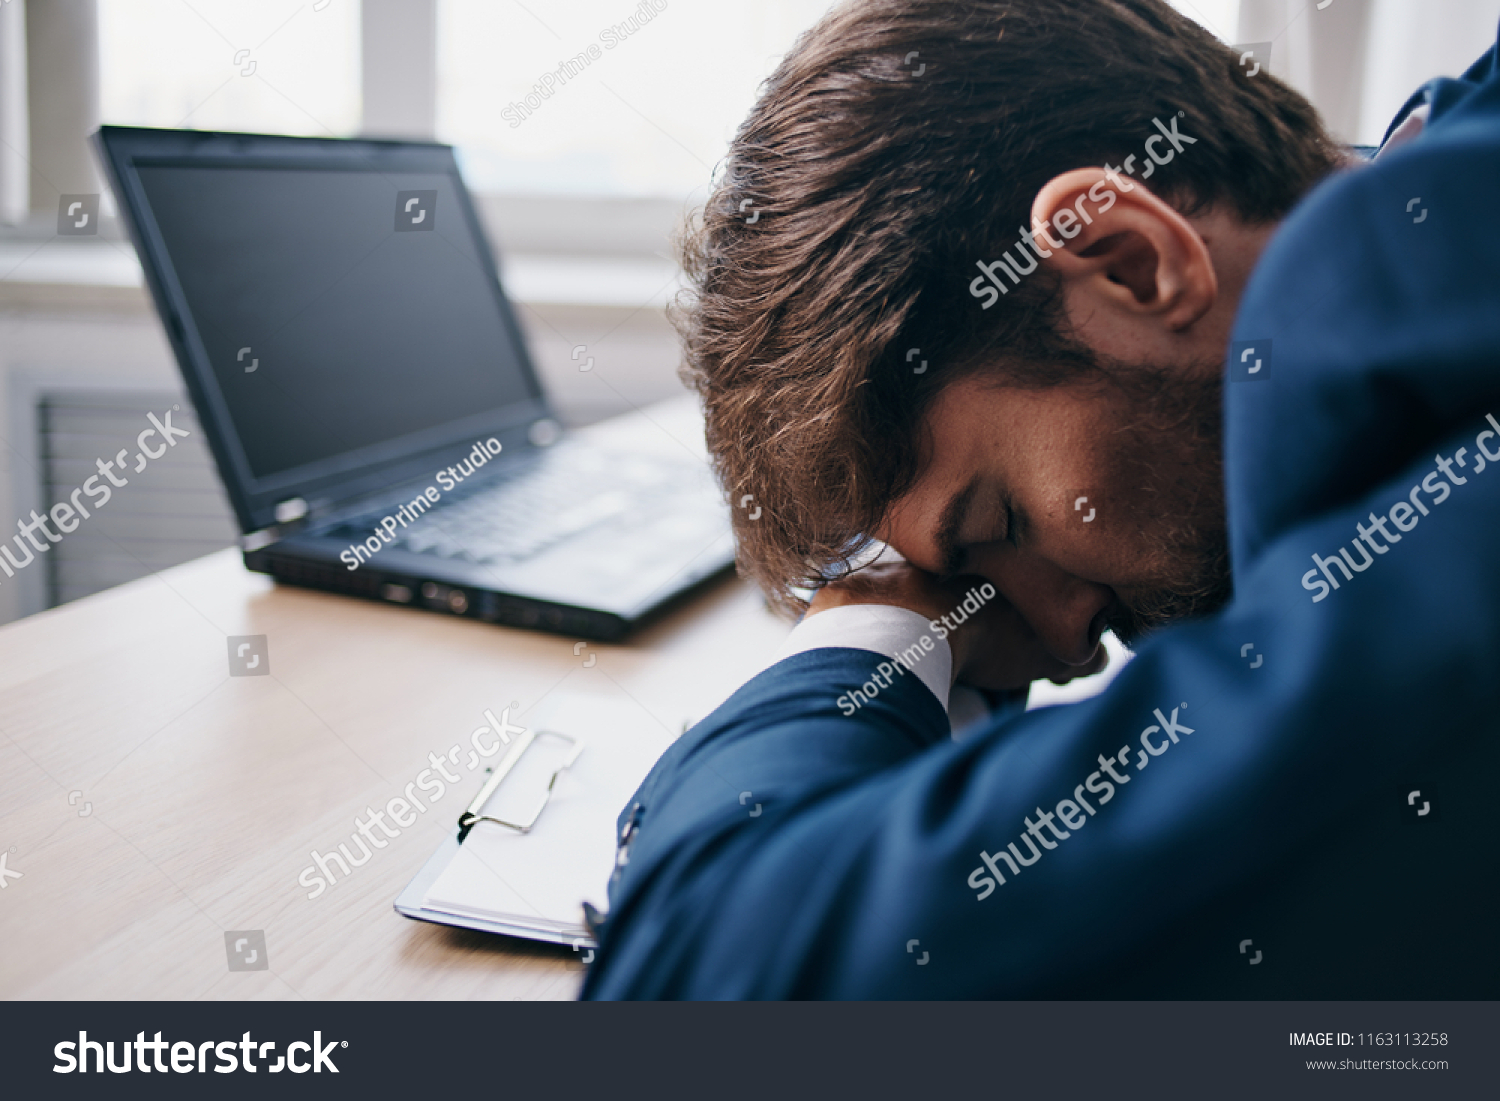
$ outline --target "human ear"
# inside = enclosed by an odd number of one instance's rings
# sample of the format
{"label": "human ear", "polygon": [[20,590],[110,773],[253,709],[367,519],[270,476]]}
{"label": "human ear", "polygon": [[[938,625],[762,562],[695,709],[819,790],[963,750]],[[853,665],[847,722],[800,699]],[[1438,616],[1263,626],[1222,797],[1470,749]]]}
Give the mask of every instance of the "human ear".
{"label": "human ear", "polygon": [[1183,216],[1144,186],[1110,169],[1094,167],[1071,170],[1051,179],[1037,192],[1031,214],[1036,240],[1051,249],[1051,255],[1041,260],[1062,277],[1071,292],[1110,310],[1141,318],[1154,318],[1170,331],[1182,331],[1205,314],[1217,298],[1218,286],[1212,260],[1202,236]]}

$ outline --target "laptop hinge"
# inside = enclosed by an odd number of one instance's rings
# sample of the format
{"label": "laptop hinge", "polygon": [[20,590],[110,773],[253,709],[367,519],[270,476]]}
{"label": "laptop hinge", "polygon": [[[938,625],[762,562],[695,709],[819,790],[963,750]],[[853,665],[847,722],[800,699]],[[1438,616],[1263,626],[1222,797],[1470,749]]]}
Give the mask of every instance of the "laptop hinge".
{"label": "laptop hinge", "polygon": [[274,517],[278,525],[291,523],[304,518],[308,515],[309,509],[307,501],[300,497],[295,497],[277,503],[274,507]]}
{"label": "laptop hinge", "polygon": [[278,541],[300,526],[300,522],[307,518],[311,510],[307,501],[300,497],[294,497],[277,503],[274,507],[274,516],[276,523],[266,528],[242,535],[240,541],[242,552],[251,552],[262,549]]}

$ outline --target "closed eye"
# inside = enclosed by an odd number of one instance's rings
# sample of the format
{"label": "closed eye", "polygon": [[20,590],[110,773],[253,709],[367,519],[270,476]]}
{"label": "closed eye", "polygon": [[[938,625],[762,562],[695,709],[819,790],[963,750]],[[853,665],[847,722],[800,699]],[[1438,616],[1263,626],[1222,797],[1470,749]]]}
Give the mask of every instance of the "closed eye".
{"label": "closed eye", "polygon": [[947,581],[974,570],[972,564],[976,557],[983,557],[987,548],[996,548],[1002,546],[1017,547],[1021,524],[1019,517],[1007,500],[1004,504],[1005,530],[992,538],[973,543],[960,545],[955,542],[946,546],[938,576],[940,580]]}

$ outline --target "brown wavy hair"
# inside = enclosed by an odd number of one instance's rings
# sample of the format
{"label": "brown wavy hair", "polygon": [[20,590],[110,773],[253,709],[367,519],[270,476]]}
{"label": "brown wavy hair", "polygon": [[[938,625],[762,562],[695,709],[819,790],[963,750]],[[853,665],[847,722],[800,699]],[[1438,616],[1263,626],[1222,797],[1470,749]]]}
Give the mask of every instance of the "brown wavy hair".
{"label": "brown wavy hair", "polygon": [[1098,368],[1089,350],[1060,328],[1058,285],[1042,268],[985,311],[967,290],[978,260],[991,260],[1013,245],[1042,183],[1074,167],[1121,163],[1155,132],[1151,119],[1178,115],[1181,132],[1197,138],[1147,185],[1186,215],[1223,203],[1249,225],[1276,221],[1342,157],[1309,102],[1266,72],[1248,79],[1235,52],[1159,0],[858,0],[838,6],[800,38],[769,79],[736,135],[713,192],[679,247],[690,286],[672,313],[685,344],[684,378],[704,400],[708,446],[722,485],[733,503],[751,494],[755,504],[733,509],[741,570],[786,609],[800,606],[794,590],[836,576],[867,545],[887,507],[919,473],[919,420],[941,387],[981,369],[1016,385],[1047,386]]}

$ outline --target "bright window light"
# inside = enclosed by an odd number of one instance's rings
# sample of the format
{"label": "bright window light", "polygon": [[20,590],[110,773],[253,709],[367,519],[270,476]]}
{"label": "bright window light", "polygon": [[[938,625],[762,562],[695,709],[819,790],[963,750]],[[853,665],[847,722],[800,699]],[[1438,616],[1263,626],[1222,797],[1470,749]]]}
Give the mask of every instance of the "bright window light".
{"label": "bright window light", "polygon": [[160,127],[338,136],[354,134],[360,125],[359,8],[358,0],[323,0],[323,4],[298,0],[98,0],[101,75],[101,116],[106,123]]}
{"label": "bright window light", "polygon": [[1241,0],[1168,0],[1169,4],[1179,12],[1203,26],[1228,45],[1238,43],[1237,31],[1241,4]]}
{"label": "bright window light", "polygon": [[[565,4],[479,0],[441,0],[439,8],[438,137],[461,147],[466,177],[475,188],[489,191],[683,197],[702,193],[762,82],[798,36],[831,6],[829,0],[575,0]],[[535,91],[552,74],[545,99]]]}

